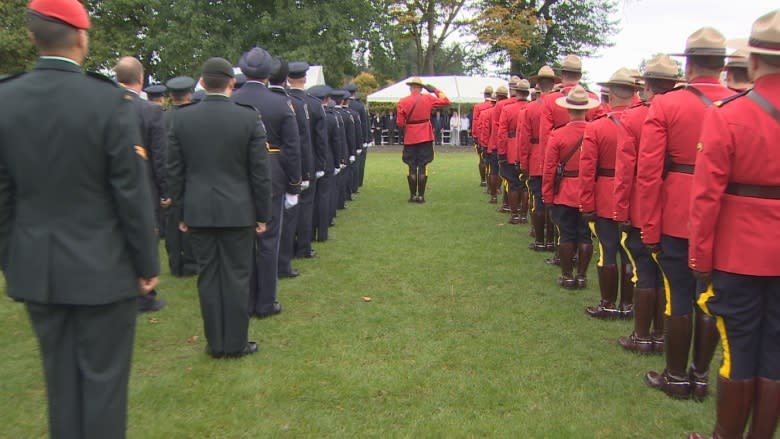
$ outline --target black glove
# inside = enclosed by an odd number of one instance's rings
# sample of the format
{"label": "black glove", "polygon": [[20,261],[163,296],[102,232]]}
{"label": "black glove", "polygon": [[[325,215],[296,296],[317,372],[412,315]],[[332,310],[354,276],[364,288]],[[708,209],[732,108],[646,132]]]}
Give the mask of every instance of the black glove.
{"label": "black glove", "polygon": [[655,243],[651,244],[645,244],[646,247],[650,253],[655,255],[657,256],[662,254],[662,249],[660,245],[660,243]]}
{"label": "black glove", "polygon": [[589,223],[590,222],[595,222],[596,220],[596,216],[595,212],[584,212],[581,214],[584,221]]}
{"label": "black glove", "polygon": [[620,233],[625,233],[629,234],[632,229],[632,226],[630,222],[631,221],[626,221],[618,223],[618,226]]}
{"label": "black glove", "polygon": [[698,282],[699,282],[703,285],[708,287],[712,282],[712,273],[710,272],[701,272],[693,270],[692,269],[692,273]]}
{"label": "black glove", "polygon": [[434,93],[436,91],[436,87],[430,84],[426,84],[422,87],[426,88],[424,89],[430,93]]}

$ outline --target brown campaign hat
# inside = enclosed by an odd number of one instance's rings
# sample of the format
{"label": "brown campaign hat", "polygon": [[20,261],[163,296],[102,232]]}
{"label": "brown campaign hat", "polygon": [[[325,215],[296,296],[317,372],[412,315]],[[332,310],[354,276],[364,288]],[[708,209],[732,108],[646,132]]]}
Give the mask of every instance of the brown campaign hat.
{"label": "brown campaign hat", "polygon": [[645,79],[654,79],[675,80],[679,80],[679,65],[667,55],[662,54],[655,57],[648,61],[645,65],[645,72],[638,78]]}
{"label": "brown campaign hat", "polygon": [[750,53],[744,49],[740,49],[729,55],[726,62],[725,69],[735,68],[739,68],[748,69],[748,63],[747,58],[749,57]]}
{"label": "brown campaign hat", "polygon": [[508,96],[508,89],[506,86],[502,85],[498,87],[497,88],[495,92],[496,96]]}
{"label": "brown campaign hat", "polygon": [[671,56],[705,56],[726,57],[726,40],[722,33],[711,27],[703,27],[689,36],[686,42],[685,51],[682,53],[675,53],[669,55]]}
{"label": "brown campaign hat", "polygon": [[578,56],[574,55],[567,55],[563,60],[561,64],[560,70],[569,72],[580,73],[582,72],[582,64],[581,60]]}
{"label": "brown campaign hat", "polygon": [[727,46],[737,49],[743,49],[750,53],[780,56],[780,8],[762,16],[753,23],[749,39],[744,39],[730,40]]}
{"label": "brown campaign hat", "polygon": [[526,79],[520,79],[516,84],[516,89],[520,91],[530,91],[530,82]]}
{"label": "brown campaign hat", "polygon": [[492,95],[494,91],[492,86],[491,85],[487,85],[484,89],[483,95],[484,94],[488,94]]}
{"label": "brown campaign hat", "polygon": [[517,85],[518,83],[521,79],[519,76],[513,75],[510,78],[510,80],[508,82],[509,89],[517,89]]}
{"label": "brown campaign hat", "polygon": [[599,82],[596,84],[603,87],[620,86],[638,88],[638,86],[635,79],[632,75],[630,70],[626,68],[620,68],[615,72],[607,82]]}
{"label": "brown campaign hat", "polygon": [[420,77],[413,77],[407,81],[406,84],[407,85],[411,86],[412,85],[416,85],[422,87],[425,85]]}
{"label": "brown campaign hat", "polygon": [[555,100],[556,105],[567,109],[584,110],[595,108],[601,105],[601,101],[591,98],[587,91],[579,84],[571,89],[568,95]]}
{"label": "brown campaign hat", "polygon": [[536,82],[538,79],[542,79],[546,78],[549,79],[553,79],[555,83],[561,82],[561,78],[555,75],[554,70],[550,66],[546,65],[541,67],[536,75],[532,75],[529,79]]}

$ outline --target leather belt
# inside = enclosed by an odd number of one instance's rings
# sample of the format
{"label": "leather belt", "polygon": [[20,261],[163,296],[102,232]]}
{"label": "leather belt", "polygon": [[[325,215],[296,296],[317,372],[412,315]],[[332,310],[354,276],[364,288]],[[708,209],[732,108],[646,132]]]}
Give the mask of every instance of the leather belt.
{"label": "leather belt", "polygon": [[539,144],[539,139],[537,138],[531,138],[530,141],[531,144]]}
{"label": "leather belt", "polygon": [[414,124],[422,124],[430,121],[426,119],[427,120],[417,120],[411,121],[413,120],[407,121],[407,125]]}
{"label": "leather belt", "polygon": [[770,186],[752,185],[736,183],[729,183],[725,191],[727,194],[739,196],[767,199],[780,200],[780,186]]}
{"label": "leather belt", "polygon": [[597,170],[597,176],[604,177],[614,177],[615,175],[615,169],[599,168]]}
{"label": "leather belt", "polygon": [[508,138],[515,138],[516,136],[516,132],[512,131],[509,131],[508,134]]}
{"label": "leather belt", "polygon": [[579,176],[579,172],[578,170],[575,170],[571,171],[564,171],[562,175],[562,177],[577,177]]}
{"label": "leather belt", "polygon": [[668,172],[674,172],[688,174],[693,174],[695,169],[695,165],[690,165],[680,164],[672,162],[668,168]]}

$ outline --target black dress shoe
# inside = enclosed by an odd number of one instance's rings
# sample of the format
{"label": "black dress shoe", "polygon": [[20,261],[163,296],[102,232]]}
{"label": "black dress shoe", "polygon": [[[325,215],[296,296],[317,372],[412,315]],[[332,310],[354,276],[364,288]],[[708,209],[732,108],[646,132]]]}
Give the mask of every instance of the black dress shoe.
{"label": "black dress shoe", "polygon": [[221,351],[213,351],[208,345],[206,348],[206,353],[213,358],[220,359],[218,358],[223,358],[225,355],[225,353]]}
{"label": "black dress shoe", "polygon": [[329,224],[329,227],[335,227],[336,225],[335,221],[331,220]]}
{"label": "black dress shoe", "polygon": [[144,300],[143,302],[139,302],[138,312],[141,313],[155,312],[161,310],[167,305],[167,301],[163,299],[157,300],[159,299],[153,299],[151,300]]}
{"label": "black dress shoe", "polygon": [[256,342],[250,341],[242,350],[238,352],[228,353],[224,354],[225,357],[230,358],[238,358],[253,354],[258,352],[259,348]]}
{"label": "black dress shoe", "polygon": [[309,259],[311,258],[315,258],[316,256],[317,255],[315,250],[311,250],[300,254],[296,257]]}
{"label": "black dress shoe", "polygon": [[280,304],[277,302],[275,302],[272,307],[271,310],[260,313],[254,313],[251,315],[257,318],[264,318],[279,314],[282,312],[282,308]]}
{"label": "black dress shoe", "polygon": [[301,274],[296,270],[292,269],[289,273],[278,273],[278,278],[294,278],[299,276]]}

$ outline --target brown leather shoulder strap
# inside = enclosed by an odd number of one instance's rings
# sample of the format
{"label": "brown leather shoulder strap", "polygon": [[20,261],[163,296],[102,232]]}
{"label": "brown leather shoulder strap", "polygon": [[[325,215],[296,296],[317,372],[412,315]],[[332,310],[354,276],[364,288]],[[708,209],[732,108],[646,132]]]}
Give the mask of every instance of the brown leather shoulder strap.
{"label": "brown leather shoulder strap", "polygon": [[709,107],[713,105],[713,101],[710,100],[702,91],[695,87],[690,85],[686,85],[682,87],[688,91],[692,93],[700,99],[705,106],[705,107]]}
{"label": "brown leather shoulder strap", "polygon": [[418,93],[415,101],[413,105],[410,110],[409,114],[407,116],[407,120],[412,120],[412,115],[415,109],[421,98],[421,93]]}
{"label": "brown leather shoulder strap", "polygon": [[619,118],[615,115],[611,113],[610,113],[606,116],[617,126],[622,126],[622,124]]}
{"label": "brown leather shoulder strap", "polygon": [[771,103],[758,93],[754,89],[747,94],[747,97],[755,103],[763,110],[771,116],[776,122],[780,123],[780,110],[774,107]]}
{"label": "brown leather shoulder strap", "polygon": [[579,139],[579,140],[575,146],[570,150],[567,153],[562,159],[560,162],[561,165],[565,166],[571,159],[580,148],[584,140],[584,136]]}

